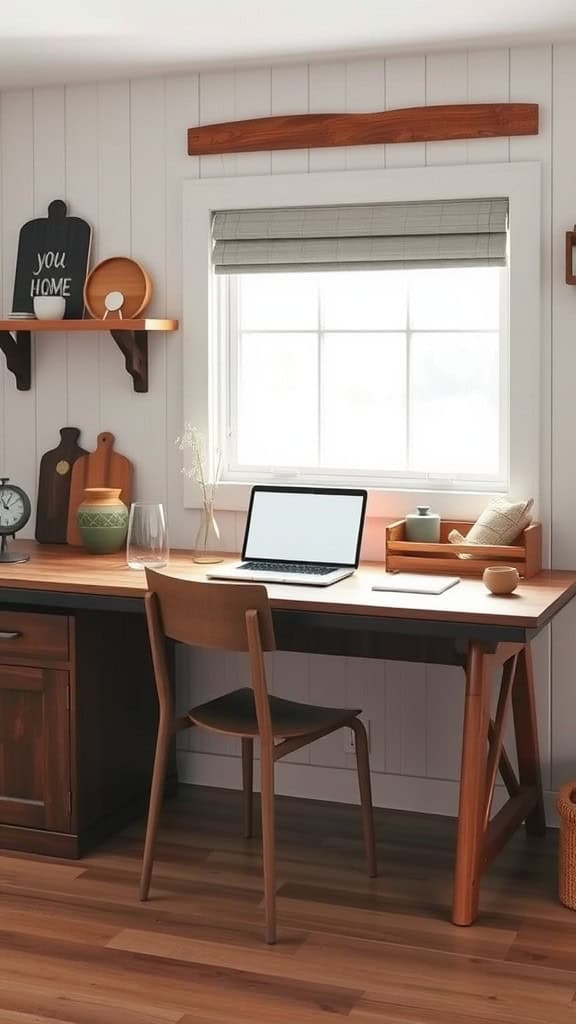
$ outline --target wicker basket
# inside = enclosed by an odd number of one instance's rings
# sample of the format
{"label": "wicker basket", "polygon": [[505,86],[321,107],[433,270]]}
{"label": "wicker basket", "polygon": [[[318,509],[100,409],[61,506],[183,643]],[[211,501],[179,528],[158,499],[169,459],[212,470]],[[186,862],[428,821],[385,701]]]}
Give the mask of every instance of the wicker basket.
{"label": "wicker basket", "polygon": [[557,798],[556,805],[560,820],[559,867],[559,897],[561,902],[571,909],[576,910],[576,782],[571,782],[562,787]]}

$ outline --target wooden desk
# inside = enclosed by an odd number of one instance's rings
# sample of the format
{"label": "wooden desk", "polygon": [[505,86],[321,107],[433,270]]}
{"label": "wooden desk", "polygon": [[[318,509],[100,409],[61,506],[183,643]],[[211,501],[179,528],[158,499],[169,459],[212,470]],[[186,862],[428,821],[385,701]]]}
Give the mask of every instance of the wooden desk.
{"label": "wooden desk", "polygon": [[[521,584],[514,596],[501,598],[490,595],[479,580],[464,580],[440,596],[371,591],[371,584],[383,574],[382,565],[364,565],[357,574],[329,588],[269,586],[279,648],[289,650],[458,665],[464,670],[466,687],[458,832],[456,853],[453,923],[470,925],[477,916],[480,879],[483,871],[523,820],[529,833],[540,834],[545,830],[538,747],[530,641],[576,593],[576,572],[544,572]],[[24,800],[19,822],[0,826],[0,844],[52,852],[78,852],[128,815],[145,799],[150,773],[154,714],[150,702],[152,687],[143,622],[144,576],[126,567],[121,556],[91,556],[62,547],[19,543],[33,555],[29,563],[0,566],[0,629],[6,629],[6,615],[32,614],[66,616],[72,639],[69,661],[53,659],[46,694],[59,691],[53,665],[69,671],[71,691],[68,726],[71,740],[70,813],[66,834],[54,827],[57,815],[48,798],[43,819],[35,804],[40,827],[31,827]],[[8,641],[12,648],[0,658],[0,695],[3,680],[21,696],[27,685],[36,693],[43,688],[37,676],[11,679],[14,666],[39,666],[39,660],[18,654],[17,641]],[[120,694],[123,709],[137,700],[141,719],[139,735],[123,732],[114,717]],[[206,568],[192,564],[189,552],[174,552],[167,571],[182,577],[203,578]],[[512,711],[519,763],[518,778],[502,745],[508,711]],[[499,772],[510,797],[496,816],[490,817],[495,784]],[[131,798],[119,809],[114,777],[125,790],[122,771],[129,762],[132,791],[122,795]],[[490,718],[490,691],[494,671],[502,673],[496,717]],[[112,764],[102,781],[90,766],[99,755],[101,760]],[[0,821],[17,802],[0,796]],[[99,728],[86,726],[86,715],[98,709]],[[96,798],[101,814],[95,818],[89,803]],[[100,707],[104,693],[107,715]],[[66,767],[60,764],[60,785]]]}

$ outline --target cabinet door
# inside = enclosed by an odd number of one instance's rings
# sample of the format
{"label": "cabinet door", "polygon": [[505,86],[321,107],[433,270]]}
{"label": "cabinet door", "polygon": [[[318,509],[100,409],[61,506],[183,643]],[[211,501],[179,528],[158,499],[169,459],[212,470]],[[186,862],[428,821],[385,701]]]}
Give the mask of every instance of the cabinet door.
{"label": "cabinet door", "polygon": [[0,823],[56,831],[70,831],[70,757],[68,695],[68,672],[43,668],[0,665]]}

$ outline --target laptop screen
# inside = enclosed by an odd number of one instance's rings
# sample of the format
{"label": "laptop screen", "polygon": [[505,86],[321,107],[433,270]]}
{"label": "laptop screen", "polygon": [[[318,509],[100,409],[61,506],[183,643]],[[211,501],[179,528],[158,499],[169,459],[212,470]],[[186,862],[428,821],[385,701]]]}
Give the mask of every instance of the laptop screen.
{"label": "laptop screen", "polygon": [[355,568],[358,564],[367,493],[363,490],[352,490],[308,488],[253,487],[242,555],[243,559],[305,562]]}

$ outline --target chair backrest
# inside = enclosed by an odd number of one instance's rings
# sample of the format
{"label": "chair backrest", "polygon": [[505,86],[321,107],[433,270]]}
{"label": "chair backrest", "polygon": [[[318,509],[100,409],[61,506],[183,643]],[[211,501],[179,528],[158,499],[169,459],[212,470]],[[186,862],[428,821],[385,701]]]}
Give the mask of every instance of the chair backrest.
{"label": "chair backrest", "polygon": [[146,568],[148,591],[145,602],[155,675],[161,714],[173,715],[173,697],[165,657],[164,637],[195,646],[249,652],[252,684],[254,689],[259,728],[262,740],[271,734],[266,678],[263,651],[276,649],[271,607],[265,587],[261,585],[183,580]]}
{"label": "chair backrest", "polygon": [[148,589],[157,596],[163,633],[169,638],[191,645],[237,651],[249,650],[245,613],[250,610],[257,610],[262,650],[272,650],[276,647],[272,617],[268,596],[264,586],[240,583],[202,582],[179,579],[147,568],[146,573]]}

